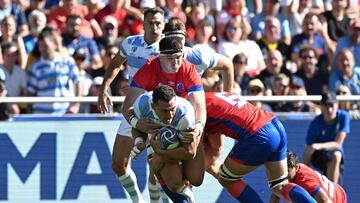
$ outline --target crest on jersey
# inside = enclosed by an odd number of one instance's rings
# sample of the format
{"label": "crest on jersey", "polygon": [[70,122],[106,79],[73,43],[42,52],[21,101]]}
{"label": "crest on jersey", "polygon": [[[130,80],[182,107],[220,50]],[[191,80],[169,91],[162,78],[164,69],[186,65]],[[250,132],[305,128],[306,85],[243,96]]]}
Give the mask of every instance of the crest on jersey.
{"label": "crest on jersey", "polygon": [[137,46],[133,46],[132,48],[132,52],[136,52],[136,51],[138,47]]}
{"label": "crest on jersey", "polygon": [[183,93],[185,91],[184,86],[182,83],[177,83],[176,86],[177,90],[179,93]]}

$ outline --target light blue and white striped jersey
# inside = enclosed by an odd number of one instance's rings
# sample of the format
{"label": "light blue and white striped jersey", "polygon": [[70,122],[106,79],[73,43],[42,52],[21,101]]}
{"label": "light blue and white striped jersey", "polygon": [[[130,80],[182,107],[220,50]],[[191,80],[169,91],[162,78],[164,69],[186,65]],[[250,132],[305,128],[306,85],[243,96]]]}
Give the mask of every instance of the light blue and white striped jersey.
{"label": "light blue and white striped jersey", "polygon": [[[134,35],[126,38],[120,43],[119,47],[121,56],[127,59],[128,72],[131,79],[140,68],[145,64],[148,59],[158,56],[160,52],[159,47],[159,42],[160,40],[150,45],[145,42],[143,35]],[[213,68],[217,63],[218,59],[215,52],[208,50],[204,50],[194,49],[190,47],[184,47],[185,53],[185,59],[194,64],[200,76],[202,75],[204,71],[208,68]]]}
{"label": "light blue and white striped jersey", "polygon": [[170,125],[164,123],[160,121],[160,120],[152,108],[151,103],[152,105],[152,92],[146,92],[138,97],[135,102],[133,106],[134,106],[134,111],[137,118],[145,118],[150,119],[159,124],[163,126],[170,126],[174,128],[179,131],[187,129],[195,124],[195,111],[191,103],[187,100],[181,97],[176,96],[176,104],[177,108],[174,116],[172,120]]}
{"label": "light blue and white striped jersey", "polygon": [[[70,83],[76,84],[79,79],[79,71],[73,59],[69,56],[64,56],[59,53],[56,53],[54,58],[52,61],[46,60],[42,58],[32,64],[29,75],[27,86],[28,91],[35,94],[39,96],[69,97],[74,95],[74,91],[70,87]],[[69,103],[38,103],[33,105],[34,113],[42,113],[61,114],[65,113],[68,107],[69,107]]]}
{"label": "light blue and white striped jersey", "polygon": [[122,57],[127,58],[127,63],[128,71],[130,78],[131,79],[140,68],[145,64],[148,59],[158,56],[160,52],[159,47],[159,42],[160,40],[154,43],[149,45],[145,42],[144,37],[143,35],[134,35],[126,38],[121,42],[119,46],[120,54]]}

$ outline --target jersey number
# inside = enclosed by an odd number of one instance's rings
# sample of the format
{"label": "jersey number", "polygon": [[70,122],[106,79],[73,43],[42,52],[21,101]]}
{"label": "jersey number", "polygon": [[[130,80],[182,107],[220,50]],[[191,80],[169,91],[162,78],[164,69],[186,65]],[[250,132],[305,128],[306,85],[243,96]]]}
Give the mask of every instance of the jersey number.
{"label": "jersey number", "polygon": [[215,93],[215,96],[232,105],[233,106],[237,106],[238,110],[239,109],[247,103],[247,101],[243,99],[242,99],[238,96],[232,94],[224,95],[228,93]]}

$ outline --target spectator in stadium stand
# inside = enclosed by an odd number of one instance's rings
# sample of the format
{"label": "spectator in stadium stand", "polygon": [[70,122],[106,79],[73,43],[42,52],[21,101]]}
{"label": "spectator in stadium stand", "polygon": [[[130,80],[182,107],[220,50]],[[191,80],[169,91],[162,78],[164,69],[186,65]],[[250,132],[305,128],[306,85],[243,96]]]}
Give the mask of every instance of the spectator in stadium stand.
{"label": "spectator in stadium stand", "polygon": [[[247,96],[265,96],[265,87],[261,80],[256,78],[251,80],[250,81],[247,88],[246,93],[247,91]],[[253,101],[249,102],[251,103],[257,107],[260,108],[269,112],[273,112],[271,106],[261,101]]]}
{"label": "spectator in stadium stand", "polygon": [[[82,96],[81,85],[79,81],[79,71],[74,62],[73,58],[68,55],[63,55],[58,52],[57,41],[56,37],[51,31],[45,30],[40,33],[38,40],[38,47],[41,57],[37,60],[33,62],[30,68],[27,89],[30,96],[40,96],[59,97]],[[33,113],[43,113],[61,115],[67,113],[78,113],[80,105],[81,104],[76,102],[71,104],[67,103],[41,103],[33,104],[32,107]],[[75,92],[71,87],[71,83],[74,85]]]}
{"label": "spectator in stadium stand", "polygon": [[46,11],[45,6],[46,0],[30,0],[29,2],[29,6],[26,8],[24,12],[25,12],[26,19],[29,19],[29,14],[34,10],[38,10],[44,13],[47,13],[47,9]]}
{"label": "spectator in stadium stand", "polygon": [[[10,116],[11,112],[10,107],[8,103],[5,103],[1,102],[0,105],[0,121],[2,121],[7,120]],[[0,72],[0,98],[5,97],[6,97],[7,92],[6,87],[4,80],[1,79],[1,69]]]}
{"label": "spectator in stadium stand", "polygon": [[272,16],[269,16],[265,18],[265,24],[264,33],[261,38],[257,41],[256,42],[259,46],[264,56],[268,54],[268,52],[276,50],[279,50],[283,57],[282,56],[285,65],[286,61],[290,60],[290,54],[291,56],[290,48],[282,39],[278,39],[281,32],[281,27],[280,22],[277,18]]}
{"label": "spectator in stadium stand", "polygon": [[[58,52],[63,55],[67,55],[69,54],[67,49],[62,44],[62,38],[59,30],[55,28],[51,27],[46,27],[40,32],[47,31],[45,32],[50,32],[55,36],[57,45],[56,47]],[[36,42],[35,46],[32,51],[28,54],[28,58],[27,58],[25,70],[28,71],[34,61],[39,59],[40,58],[40,54],[38,46],[38,43]]]}
{"label": "spectator in stadium stand", "polygon": [[[92,77],[93,78],[100,76],[104,76],[105,73],[111,60],[116,54],[119,50],[118,44],[117,44],[114,42],[109,41],[100,51],[101,57],[103,62],[103,66],[101,68],[94,70],[90,70],[88,69],[87,71]],[[126,70],[123,66],[123,71],[119,71],[121,72],[116,76],[115,80],[120,76],[124,76],[123,72],[124,73],[126,73]]]}
{"label": "spectator in stadium stand", "polygon": [[79,81],[81,82],[82,86],[82,95],[88,95],[90,87],[93,81],[92,81],[93,79],[90,74],[89,75],[86,71],[87,67],[86,60],[86,51],[84,48],[80,48],[76,50],[75,51],[72,56],[75,62],[75,63],[79,70]]}
{"label": "spectator in stadium stand", "polygon": [[328,33],[331,40],[336,43],[339,39],[341,37],[345,36],[349,29],[350,25],[350,19],[347,15],[346,10],[349,6],[349,1],[345,0],[332,0],[331,2],[332,6],[332,10],[328,11],[326,11],[321,15],[325,18],[327,26]]}
{"label": "spectator in stadium stand", "polygon": [[15,23],[17,26],[16,28],[15,26],[16,32],[16,33],[20,35],[21,36],[26,36],[24,35],[28,34],[28,27],[26,17],[24,12],[22,9],[21,5],[18,4],[14,2],[11,1],[13,0],[0,0],[0,21],[3,21],[4,18],[10,16],[10,15],[13,16]]}
{"label": "spectator in stadium stand", "polygon": [[205,18],[198,23],[200,24],[197,24],[196,31],[195,39],[194,44],[192,47],[195,49],[204,50],[213,50],[215,53],[215,44],[212,42],[211,37],[213,36],[214,30],[214,22],[213,22],[207,18]]}
{"label": "spectator in stadium stand", "polygon": [[[339,101],[339,109],[342,109],[349,112],[351,119],[358,120],[360,119],[360,112],[359,108],[360,102],[358,101]],[[336,95],[340,95],[347,96],[352,95],[349,88],[348,87],[344,85],[340,85],[337,89],[336,91]]]}
{"label": "spectator in stadium stand", "polygon": [[[121,96],[125,97],[127,94],[130,86],[127,78],[122,77],[122,78],[119,79],[113,82],[114,84],[115,82],[114,89],[111,89],[113,93],[114,96]],[[114,112],[121,113],[122,113],[122,103],[115,103],[113,106],[113,108]]]}
{"label": "spectator in stadium stand", "polygon": [[125,20],[127,13],[126,15],[126,11],[124,8],[125,0],[109,0],[107,5],[103,8],[96,14],[95,13],[95,18],[98,23],[101,24],[103,18],[106,16],[110,15],[116,18],[116,19],[119,24],[118,26],[119,30],[122,30],[122,26]]}
{"label": "spectator in stadium stand", "polygon": [[66,26],[66,31],[63,35],[63,44],[68,50],[70,55],[72,55],[77,49],[82,48],[86,50],[86,56],[87,64],[90,69],[97,69],[101,67],[102,65],[102,61],[100,56],[99,49],[96,43],[93,39],[89,38],[88,38],[80,33],[81,25],[81,24],[83,20],[81,16],[75,15],[69,15],[68,17],[67,15]]}
{"label": "spectator in stadium stand", "polygon": [[359,85],[360,77],[360,68],[355,66],[355,62],[353,52],[349,49],[342,49],[336,56],[335,61],[336,67],[336,71],[334,71],[330,74],[329,83],[329,90],[335,92],[338,87],[342,84],[348,87],[353,95],[359,95],[360,93],[360,83]]}
{"label": "spectator in stadium stand", "polygon": [[36,44],[37,38],[37,37],[42,30],[46,27],[46,23],[47,19],[45,13],[39,10],[33,10],[29,15],[28,19],[30,32],[29,34],[23,37],[23,39],[25,47],[27,53],[30,53],[34,48]]}
{"label": "spectator in stadium stand", "polygon": [[[273,82],[271,87],[272,95],[277,96],[284,96],[288,95],[290,82],[290,78],[286,75],[282,73],[276,75]],[[278,102],[269,103],[274,112],[278,112],[280,111],[282,107],[286,102],[280,101]]]}
{"label": "spectator in stadium stand", "polygon": [[80,29],[79,29],[81,34],[89,38],[100,36],[100,27],[98,23],[93,19],[91,19],[87,20],[88,14],[89,14],[88,9],[85,5],[82,5],[77,2],[77,0],[62,0],[63,4],[61,6],[57,6],[50,9],[47,18],[48,16],[48,25],[59,29],[63,35],[66,31],[66,25],[67,17],[71,15],[75,15],[79,16],[84,20],[82,20],[80,25]]}
{"label": "spectator in stadium stand", "polygon": [[265,23],[265,18],[269,16],[277,17],[276,18],[280,20],[281,28],[281,32],[279,36],[278,37],[282,39],[286,44],[290,45],[291,39],[291,35],[289,26],[289,22],[284,15],[280,14],[279,11],[280,5],[280,1],[278,0],[267,0],[269,1],[265,1],[265,4],[263,12],[254,16],[251,20],[252,33],[251,34],[255,41],[259,40],[264,33]]}
{"label": "spectator in stadium stand", "polygon": [[[328,54],[330,50],[330,53],[334,51],[329,49],[327,42],[324,38],[324,37],[318,34],[320,29],[320,24],[318,16],[312,13],[307,13],[303,21],[303,32],[297,35],[296,35],[292,38],[291,49],[291,60],[298,65],[299,65],[299,52],[302,45],[307,44],[311,45],[316,49],[319,61],[319,66],[320,68],[327,67],[328,65]],[[324,64],[321,67],[320,64]]]}
{"label": "spectator in stadium stand", "polygon": [[[281,107],[280,111],[283,112],[310,112],[312,111],[310,102],[305,101],[295,101],[291,102],[288,102],[284,105]],[[300,78],[296,76],[292,76],[291,78],[291,82],[290,82],[288,95],[297,96],[307,96],[307,93],[305,87],[304,81]]]}
{"label": "spectator in stadium stand", "polygon": [[205,2],[197,2],[191,10],[190,14],[187,16],[186,25],[186,37],[187,39],[195,44],[196,38],[198,34],[197,28],[198,28],[201,23],[204,19],[208,19],[210,21],[212,20],[213,25],[214,23],[214,18],[210,15],[208,15],[208,10],[207,6]]}
{"label": "spectator in stadium stand", "polygon": [[242,53],[238,54],[237,54],[234,56],[232,61],[234,69],[234,80],[239,86],[241,90],[241,94],[246,96],[246,92],[248,84],[251,78],[245,71],[245,69],[247,65],[247,57]]}
{"label": "spectator in stadium stand", "polygon": [[329,87],[328,86],[329,74],[326,70],[322,70],[317,66],[318,60],[318,56],[316,50],[313,46],[309,45],[305,45],[301,47],[299,52],[300,62],[299,70],[294,74],[304,80],[305,84],[305,88],[307,92],[308,95],[320,95],[323,93],[327,92]]}
{"label": "spectator in stadium stand", "polygon": [[244,53],[248,60],[247,66],[245,70],[248,74],[252,76],[256,75],[266,67],[264,61],[263,56],[259,47],[254,41],[247,39],[248,33],[246,29],[246,22],[242,21],[242,23],[240,23],[233,19],[233,20],[229,21],[225,28],[223,35],[224,40],[219,42],[217,51],[222,54],[232,59],[236,54],[240,53]]}
{"label": "spectator in stadium stand", "polygon": [[101,23],[101,27],[103,35],[99,38],[96,39],[97,44],[100,50],[101,49],[105,49],[103,48],[107,46],[107,44],[114,43],[119,45],[121,40],[118,37],[118,23],[116,19],[112,16],[109,15],[109,16],[104,17]]}
{"label": "spectator in stadium stand", "polygon": [[353,19],[350,26],[349,35],[345,36],[340,38],[337,44],[335,52],[334,57],[335,58],[338,52],[345,48],[351,49],[355,58],[355,66],[360,67],[360,17],[356,17],[358,18]]}
{"label": "spectator in stadium stand", "polygon": [[186,24],[187,16],[186,18],[186,13],[182,10],[182,6],[183,0],[165,0],[166,2],[166,7],[162,7],[162,8],[165,12],[165,21],[166,21],[172,18],[172,17],[176,17],[180,19],[184,24]]}
{"label": "spectator in stadium stand", "polygon": [[[25,70],[20,67],[21,66],[16,65],[16,59],[18,56],[18,48],[16,44],[11,42],[9,43],[5,43],[1,45],[1,50],[3,55],[6,60],[4,60],[4,63],[0,65],[0,71],[3,71],[5,74],[5,81],[4,79],[7,89],[7,96],[14,97],[26,96],[26,88],[27,76]],[[14,107],[17,107],[17,109],[20,109],[18,105],[17,104],[13,104]]]}
{"label": "spectator in stadium stand", "polygon": [[262,71],[260,73],[257,77],[258,78],[264,83],[266,89],[266,93],[267,95],[271,95],[271,88],[273,84],[274,80],[275,77],[281,73],[283,73],[288,76],[292,75],[291,74],[290,71],[286,69],[283,62],[283,58],[281,52],[278,50],[273,50],[268,52],[265,56],[265,60],[266,68]]}
{"label": "spectator in stadium stand", "polygon": [[350,131],[350,114],[344,110],[338,109],[338,102],[334,93],[329,92],[324,94],[323,94],[320,102],[321,114],[313,119],[313,120],[310,124],[306,138],[306,147],[303,156],[304,164],[313,166],[322,172],[332,181],[341,185],[342,181],[342,174],[344,166],[344,155],[343,144],[347,135]]}
{"label": "spectator in stadium stand", "polygon": [[[226,0],[226,4],[225,5],[219,13],[217,14],[216,19],[216,33],[215,33],[219,41],[223,40],[224,39],[224,35],[223,34],[225,30],[225,28],[229,22],[232,19],[239,23],[243,22],[243,18],[244,18],[249,22],[250,18],[248,11],[246,7],[246,3],[245,0]],[[251,28],[249,23],[248,28],[247,28],[250,33]]]}
{"label": "spectator in stadium stand", "polygon": [[12,15],[6,17],[0,22],[1,29],[0,44],[9,42],[13,42],[16,43],[19,49],[19,56],[17,59],[16,63],[22,67],[23,69],[25,66],[27,56],[25,48],[23,39],[20,35],[16,34],[16,29],[17,25],[13,15],[12,17]]}
{"label": "spectator in stadium stand", "polygon": [[302,28],[303,20],[306,14],[310,12],[311,10],[312,5],[312,1],[310,0],[292,0],[290,4],[286,14],[285,14],[288,19],[289,23],[290,31],[292,37],[296,35],[301,33],[303,31]]}

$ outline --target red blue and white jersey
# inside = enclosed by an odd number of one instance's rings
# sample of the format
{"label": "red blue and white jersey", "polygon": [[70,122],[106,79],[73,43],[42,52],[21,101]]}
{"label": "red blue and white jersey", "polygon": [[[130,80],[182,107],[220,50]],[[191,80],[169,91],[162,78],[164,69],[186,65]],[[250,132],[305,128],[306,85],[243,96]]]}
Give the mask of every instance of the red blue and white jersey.
{"label": "red blue and white jersey", "polygon": [[304,188],[310,195],[314,197],[319,191],[321,187],[322,188],[334,203],[345,203],[346,201],[346,194],[342,187],[336,183],[332,182],[326,177],[315,171],[309,167],[303,164],[299,163],[298,165],[297,163],[296,174],[294,178],[293,178],[292,182],[297,184]]}
{"label": "red blue and white jersey", "polygon": [[206,98],[207,122],[206,121],[205,132],[212,134],[218,134],[220,133],[238,140],[244,138],[248,137],[255,134],[255,133],[276,116],[266,111],[256,107],[250,103],[238,96],[229,93],[223,92],[208,92],[205,94]]}
{"label": "red blue and white jersey", "polygon": [[146,61],[148,62],[140,69],[137,72],[134,76],[130,86],[139,88],[143,89],[147,91],[151,91],[160,85],[168,85],[172,87],[175,91],[177,95],[186,98],[191,92],[198,91],[203,91],[203,87],[201,79],[198,74],[193,64],[185,60],[182,61],[182,65],[177,73],[169,74],[162,70],[160,66],[160,62],[158,57]]}

